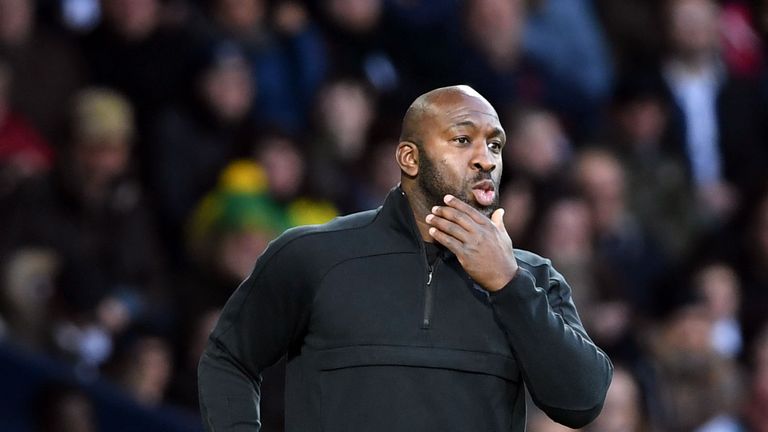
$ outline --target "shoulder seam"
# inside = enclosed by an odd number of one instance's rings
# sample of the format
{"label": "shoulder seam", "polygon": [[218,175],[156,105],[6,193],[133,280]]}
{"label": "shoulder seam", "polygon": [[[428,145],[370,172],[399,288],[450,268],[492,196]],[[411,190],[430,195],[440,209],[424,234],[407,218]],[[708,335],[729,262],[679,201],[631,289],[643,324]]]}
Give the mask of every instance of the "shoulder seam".
{"label": "shoulder seam", "polygon": [[373,257],[394,255],[409,254],[415,254],[418,252],[406,251],[394,251],[392,252],[387,252],[356,256],[347,258],[343,260],[337,262],[330,266],[323,274],[318,280],[318,291],[314,293],[312,303],[314,303],[316,299],[319,294],[319,290],[320,286],[329,273],[339,266],[343,264],[354,260]]}
{"label": "shoulder seam", "polygon": [[380,214],[380,208],[371,220],[363,225],[324,231],[316,231],[304,233],[294,238],[288,240],[276,250],[271,255],[263,265],[258,274],[253,274],[249,279],[252,283],[238,308],[237,314],[230,324],[218,337],[222,338],[234,327],[234,323],[243,311],[243,306],[253,292],[255,280],[259,278],[266,267],[270,264],[274,257],[284,249],[295,241],[314,235],[317,235],[325,233],[331,233],[361,229],[368,227],[376,220],[377,220]]}

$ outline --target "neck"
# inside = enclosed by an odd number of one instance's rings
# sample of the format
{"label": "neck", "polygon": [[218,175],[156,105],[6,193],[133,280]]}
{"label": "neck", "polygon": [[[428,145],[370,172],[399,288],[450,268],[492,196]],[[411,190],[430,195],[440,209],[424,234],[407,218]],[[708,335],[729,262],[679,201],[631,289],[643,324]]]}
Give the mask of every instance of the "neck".
{"label": "neck", "polygon": [[430,242],[434,242],[434,240],[428,231],[430,227],[425,220],[426,216],[431,213],[431,208],[420,189],[414,185],[403,182],[401,187],[409,203],[420,235],[423,241]]}

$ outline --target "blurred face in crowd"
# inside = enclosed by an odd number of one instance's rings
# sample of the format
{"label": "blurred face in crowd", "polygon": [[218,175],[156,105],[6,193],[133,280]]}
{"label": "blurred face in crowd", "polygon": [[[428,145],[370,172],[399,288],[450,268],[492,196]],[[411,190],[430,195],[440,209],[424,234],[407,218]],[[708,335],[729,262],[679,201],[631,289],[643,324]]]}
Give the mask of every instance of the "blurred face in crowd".
{"label": "blurred face in crowd", "polygon": [[[416,183],[428,209],[435,205],[444,205],[443,196],[450,194],[471,205],[489,217],[499,206],[499,184],[503,166],[501,154],[506,141],[506,137],[496,112],[489,102],[470,87],[461,86],[438,90],[428,93],[418,118],[404,120],[404,134],[411,139],[420,142],[417,166],[415,170],[403,165],[401,149],[409,141],[401,139],[398,156],[405,174],[415,176]],[[419,125],[412,134],[406,131],[411,120]]]}
{"label": "blurred face in crowd", "polygon": [[32,0],[0,0],[0,45],[7,45],[12,46],[21,43],[28,37],[31,32],[33,24],[33,7]]}
{"label": "blurred face in crowd", "polygon": [[275,237],[272,232],[253,230],[243,230],[224,234],[221,239],[219,239],[217,259],[217,266],[222,275],[238,281],[244,279],[249,275],[253,268],[253,264],[266,248],[269,242]]}
{"label": "blurred face in crowd", "polygon": [[704,300],[704,305],[714,319],[721,319],[735,317],[738,310],[740,291],[738,278],[735,272],[730,266],[723,264],[714,264],[704,268],[697,273],[696,281],[697,287]]}
{"label": "blurred face in crowd", "polygon": [[570,432],[574,430],[552,420],[540,411],[536,411],[528,421],[528,424],[526,430],[532,432]]}
{"label": "blurred face in crowd", "polygon": [[201,90],[205,101],[218,118],[226,122],[236,122],[242,120],[250,111],[255,91],[255,86],[247,62],[242,58],[233,56],[220,62],[204,73],[201,79]]}
{"label": "blurred face in crowd", "polygon": [[60,395],[52,402],[52,406],[45,407],[47,412],[43,414],[43,430],[48,431],[87,432],[93,432],[97,431],[94,410],[93,406],[87,395],[79,391],[71,391]]}
{"label": "blurred face in crowd", "polygon": [[288,138],[276,136],[261,143],[262,147],[259,156],[259,162],[266,172],[271,196],[279,200],[287,200],[293,198],[298,194],[304,178],[305,162],[303,157],[294,143]]}
{"label": "blurred face in crowd", "polygon": [[131,358],[127,359],[128,365],[124,381],[131,392],[139,402],[149,405],[155,405],[161,403],[172,372],[172,359],[169,345],[166,341],[158,337],[142,337],[133,347]]}
{"label": "blurred face in crowd", "polygon": [[707,310],[700,306],[694,305],[684,307],[673,316],[665,325],[663,336],[666,346],[680,352],[697,354],[708,353],[714,349],[711,340],[712,328],[713,322]]}
{"label": "blurred face in crowd", "polygon": [[674,50],[679,54],[685,56],[697,56],[711,53],[717,50],[719,43],[719,33],[718,20],[719,8],[713,0],[670,0],[668,4],[669,36]]}
{"label": "blurred face in crowd", "polygon": [[104,137],[97,140],[85,140],[77,142],[74,149],[74,161],[77,174],[84,184],[91,187],[98,188],[105,186],[125,173],[128,168],[130,156],[130,147],[127,137],[114,136],[112,137]]}
{"label": "blurred face in crowd", "polygon": [[505,156],[515,167],[537,179],[544,179],[557,172],[565,160],[568,148],[568,143],[564,133],[557,119],[550,113],[543,111],[536,111],[522,115],[515,129],[511,134],[509,144],[506,148]]}
{"label": "blurred face in crowd", "polygon": [[357,33],[363,33],[372,30],[376,25],[381,14],[382,4],[381,0],[325,0],[325,4],[326,10],[331,19],[340,27],[349,31]]}
{"label": "blurred face in crowd", "polygon": [[627,144],[633,147],[631,150],[641,151],[646,149],[658,148],[668,120],[667,113],[663,104],[658,98],[648,97],[643,99],[631,102],[619,108],[616,114],[617,123],[622,133],[627,140]]}
{"label": "blurred face in crowd", "polygon": [[603,432],[635,432],[640,430],[641,422],[641,414],[640,410],[641,402],[639,390],[634,378],[623,368],[616,368],[608,391],[603,409],[600,415],[588,429]]}
{"label": "blurred face in crowd", "polygon": [[6,307],[8,312],[6,316],[9,326],[15,332],[29,340],[38,342],[43,338],[43,334],[36,334],[46,327],[50,302],[54,292],[56,284],[55,280],[59,263],[58,258],[52,251],[31,248],[19,250],[7,256],[0,270],[4,276],[0,283],[0,301]]}
{"label": "blurred face in crowd", "polygon": [[524,0],[474,0],[466,2],[466,25],[469,36],[483,53],[489,56],[492,63],[500,67],[510,66],[517,59],[520,49],[525,17],[525,7]]}
{"label": "blurred face in crowd", "polygon": [[396,143],[388,143],[380,143],[375,149],[371,159],[369,172],[373,175],[372,181],[374,189],[382,194],[382,197],[399,181],[400,171],[396,163],[392,160],[392,156],[395,152],[396,148]]}
{"label": "blurred face in crowd", "polygon": [[619,223],[625,209],[624,193],[625,187],[624,170],[618,160],[610,154],[599,150],[592,150],[582,154],[576,164],[576,173],[577,181],[588,201],[592,211],[592,215],[595,227],[600,232],[609,232]]}
{"label": "blurred face in crowd", "polygon": [[557,201],[546,213],[541,236],[541,247],[545,254],[551,257],[554,261],[569,262],[576,260],[587,259],[592,255],[591,251],[592,245],[592,231],[589,207],[583,200],[574,198]]}
{"label": "blurred face in crowd", "polygon": [[375,112],[374,102],[361,84],[354,81],[339,81],[331,84],[322,91],[320,102],[319,112],[323,130],[332,136],[334,148],[332,150],[337,158],[349,161],[358,160],[364,153],[368,130],[374,118]]}
{"label": "blurred face in crowd", "polygon": [[520,181],[507,185],[504,189],[500,197],[501,206],[506,210],[503,217],[504,223],[508,233],[514,243],[519,242],[523,237],[534,212],[533,193],[530,183]]}
{"label": "blurred face in crowd", "polygon": [[219,24],[235,34],[243,35],[253,32],[259,25],[263,19],[265,14],[265,6],[263,0],[215,0],[214,9],[214,13]]}
{"label": "blurred face in crowd", "polygon": [[148,36],[155,30],[159,23],[160,7],[159,0],[103,0],[104,13],[116,31],[123,37],[128,40],[141,40]]}

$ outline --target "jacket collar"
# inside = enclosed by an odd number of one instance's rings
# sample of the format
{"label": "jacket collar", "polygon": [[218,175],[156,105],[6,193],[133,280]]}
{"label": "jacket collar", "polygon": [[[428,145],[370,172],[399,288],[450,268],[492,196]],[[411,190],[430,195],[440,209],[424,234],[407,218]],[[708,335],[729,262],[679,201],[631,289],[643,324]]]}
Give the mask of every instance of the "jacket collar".
{"label": "jacket collar", "polygon": [[379,210],[377,221],[387,232],[387,236],[394,236],[393,240],[399,245],[420,250],[423,246],[421,237],[417,227],[411,206],[405,193],[398,183],[388,194],[382,206]]}
{"label": "jacket collar", "polygon": [[[407,248],[414,251],[423,251],[424,247],[424,242],[418,229],[410,203],[407,196],[399,184],[389,192],[379,212],[377,221],[386,227],[387,235],[387,241],[391,241],[395,242],[397,246]],[[452,255],[446,248],[441,255],[446,258]]]}

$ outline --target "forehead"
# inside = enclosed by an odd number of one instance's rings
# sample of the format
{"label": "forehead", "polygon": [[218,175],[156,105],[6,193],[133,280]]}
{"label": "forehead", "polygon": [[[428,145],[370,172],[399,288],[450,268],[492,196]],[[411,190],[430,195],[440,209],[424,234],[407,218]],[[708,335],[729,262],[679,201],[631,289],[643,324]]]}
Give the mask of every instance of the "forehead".
{"label": "forehead", "polygon": [[476,97],[464,94],[452,94],[437,100],[432,103],[430,107],[431,117],[438,123],[434,126],[444,128],[470,121],[479,127],[482,126],[501,127],[498,115],[495,110],[486,100]]}

